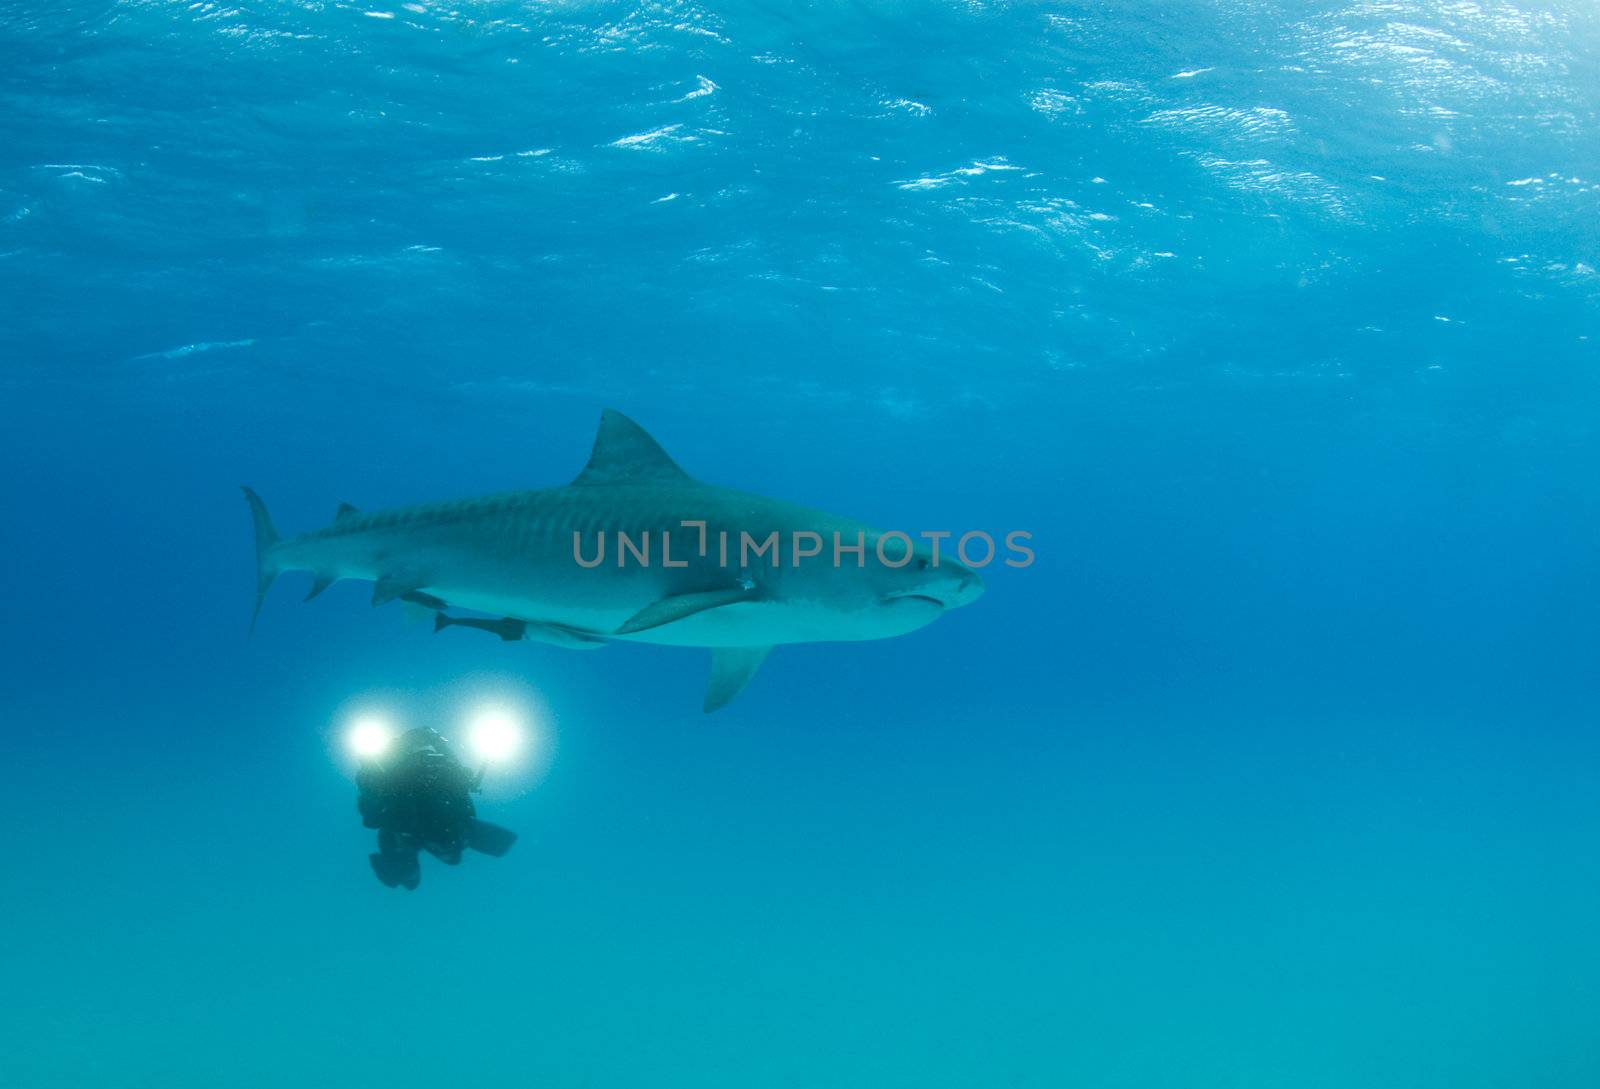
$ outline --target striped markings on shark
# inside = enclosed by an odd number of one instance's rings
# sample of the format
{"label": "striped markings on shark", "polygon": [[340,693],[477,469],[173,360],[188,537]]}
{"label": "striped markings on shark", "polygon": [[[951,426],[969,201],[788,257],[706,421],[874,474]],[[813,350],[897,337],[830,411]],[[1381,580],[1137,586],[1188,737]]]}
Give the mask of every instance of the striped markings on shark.
{"label": "striped markings on shark", "polygon": [[[707,647],[713,659],[703,710],[716,711],[738,695],[778,643],[884,639],[915,630],[982,595],[982,582],[976,572],[931,544],[803,506],[701,482],[685,473],[641,427],[619,412],[604,411],[587,466],[565,486],[366,513],[344,503],[328,526],[296,537],[280,537],[259,495],[244,488],[254,521],[258,576],[253,628],[268,588],[283,571],[307,571],[312,577],[308,601],[342,578],[372,581],[374,606],[396,602],[433,611],[435,631],[457,626],[511,641],[527,640],[593,650],[618,641]],[[583,537],[609,532],[661,543],[654,564],[619,546],[613,563],[580,562]],[[794,546],[788,555],[710,548],[707,540],[766,540],[834,542],[832,556]]]}

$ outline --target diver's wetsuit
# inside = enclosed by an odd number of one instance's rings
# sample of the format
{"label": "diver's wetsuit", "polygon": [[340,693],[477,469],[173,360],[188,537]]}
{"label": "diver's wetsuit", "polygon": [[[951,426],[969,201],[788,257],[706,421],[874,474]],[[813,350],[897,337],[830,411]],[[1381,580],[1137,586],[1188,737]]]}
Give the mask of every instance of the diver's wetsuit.
{"label": "diver's wetsuit", "polygon": [[358,806],[365,826],[377,829],[379,850],[369,857],[375,874],[386,886],[413,889],[420,883],[419,850],[426,850],[451,866],[459,863],[466,847],[493,855],[505,854],[515,840],[515,833],[477,820],[470,793],[476,789],[478,779],[456,758],[444,738],[431,729],[419,728],[406,732],[381,759],[364,764],[357,772]]}

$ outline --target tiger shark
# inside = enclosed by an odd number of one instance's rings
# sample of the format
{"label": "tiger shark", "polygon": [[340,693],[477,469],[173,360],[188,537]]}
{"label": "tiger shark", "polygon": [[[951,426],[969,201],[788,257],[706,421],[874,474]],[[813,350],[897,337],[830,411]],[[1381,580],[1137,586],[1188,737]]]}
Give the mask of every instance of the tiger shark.
{"label": "tiger shark", "polygon": [[[639,425],[615,410],[604,411],[586,467],[568,485],[366,513],[343,504],[329,526],[299,536],[280,538],[261,498],[244,487],[254,521],[258,574],[253,627],[268,589],[282,571],[306,571],[313,576],[308,601],[339,579],[371,580],[373,606],[396,601],[435,610],[435,631],[454,626],[583,650],[625,641],[710,648],[713,662],[703,710],[716,711],[739,694],[776,644],[883,639],[915,631],[983,593],[976,572],[939,550],[937,536],[919,542],[823,511],[699,481],[683,471]],[[451,609],[486,615],[458,616]]]}

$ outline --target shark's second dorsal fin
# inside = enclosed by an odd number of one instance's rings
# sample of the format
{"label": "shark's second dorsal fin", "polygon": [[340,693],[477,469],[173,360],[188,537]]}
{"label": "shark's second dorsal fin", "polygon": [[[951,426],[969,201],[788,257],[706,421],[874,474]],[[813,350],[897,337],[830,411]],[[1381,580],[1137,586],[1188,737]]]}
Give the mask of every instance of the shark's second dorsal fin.
{"label": "shark's second dorsal fin", "polygon": [[335,522],[359,513],[358,508],[346,502],[340,504],[335,516]]}
{"label": "shark's second dorsal fin", "polygon": [[578,486],[588,486],[651,482],[686,481],[690,479],[653,438],[636,423],[615,409],[605,409],[602,415],[590,458],[585,468],[571,483]]}

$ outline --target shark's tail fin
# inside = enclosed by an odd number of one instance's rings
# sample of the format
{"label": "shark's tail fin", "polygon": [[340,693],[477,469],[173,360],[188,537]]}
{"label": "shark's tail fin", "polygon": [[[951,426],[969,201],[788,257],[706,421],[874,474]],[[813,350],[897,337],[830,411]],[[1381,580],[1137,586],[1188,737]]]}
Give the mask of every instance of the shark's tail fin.
{"label": "shark's tail fin", "polygon": [[252,514],[254,526],[257,568],[257,584],[255,601],[251,621],[252,634],[265,596],[277,573],[276,569],[268,564],[267,553],[279,538],[263,500],[248,486],[242,488]]}

